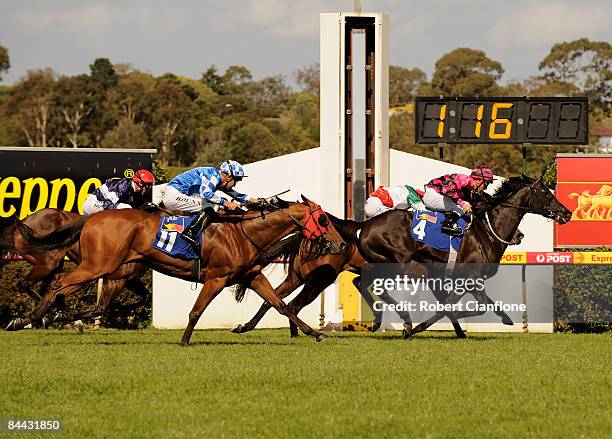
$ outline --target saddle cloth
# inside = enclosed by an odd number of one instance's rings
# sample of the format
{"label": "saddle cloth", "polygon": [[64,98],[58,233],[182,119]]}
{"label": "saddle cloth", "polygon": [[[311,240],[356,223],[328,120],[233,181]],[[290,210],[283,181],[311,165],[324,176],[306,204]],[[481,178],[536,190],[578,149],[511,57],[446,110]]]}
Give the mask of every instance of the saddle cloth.
{"label": "saddle cloth", "polygon": [[[417,210],[414,214],[411,227],[411,233],[412,239],[431,247],[446,252],[450,252],[450,245],[456,252],[460,248],[463,236],[451,236],[441,231],[441,225],[445,218],[445,213],[426,210]],[[464,216],[457,221],[458,226],[465,232],[467,223]]]}
{"label": "saddle cloth", "polygon": [[[160,218],[160,224],[154,241],[152,247],[174,257],[189,260],[200,258],[195,252],[191,244],[182,238],[181,234],[195,218],[195,216],[168,216]],[[201,232],[198,237],[200,246],[201,246]]]}

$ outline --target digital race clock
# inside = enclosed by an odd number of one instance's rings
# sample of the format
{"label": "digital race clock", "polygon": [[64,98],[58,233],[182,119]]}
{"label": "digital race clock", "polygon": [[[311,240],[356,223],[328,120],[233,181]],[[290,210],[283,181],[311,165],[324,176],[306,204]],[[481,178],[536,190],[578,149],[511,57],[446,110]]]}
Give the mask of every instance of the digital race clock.
{"label": "digital race clock", "polygon": [[509,143],[518,144],[522,143],[543,144],[588,144],[588,101],[586,97],[550,97],[540,98],[518,97],[482,98],[462,97],[417,97],[415,103],[415,142],[421,144],[446,143]]}

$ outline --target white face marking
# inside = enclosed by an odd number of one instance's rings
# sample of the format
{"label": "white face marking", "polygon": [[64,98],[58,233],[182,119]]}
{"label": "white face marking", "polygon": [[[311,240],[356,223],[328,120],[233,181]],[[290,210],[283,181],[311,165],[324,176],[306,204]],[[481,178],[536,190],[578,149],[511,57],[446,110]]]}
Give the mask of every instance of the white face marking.
{"label": "white face marking", "polygon": [[361,229],[359,229],[356,231],[356,235],[358,239],[359,239],[361,231]]}

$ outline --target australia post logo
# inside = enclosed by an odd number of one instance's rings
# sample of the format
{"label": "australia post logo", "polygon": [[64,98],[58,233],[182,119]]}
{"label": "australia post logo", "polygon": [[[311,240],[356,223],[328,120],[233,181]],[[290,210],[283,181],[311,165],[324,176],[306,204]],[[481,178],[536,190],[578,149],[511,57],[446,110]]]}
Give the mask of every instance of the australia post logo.
{"label": "australia post logo", "polygon": [[546,264],[569,264],[573,263],[573,252],[530,252],[527,256],[527,263]]}

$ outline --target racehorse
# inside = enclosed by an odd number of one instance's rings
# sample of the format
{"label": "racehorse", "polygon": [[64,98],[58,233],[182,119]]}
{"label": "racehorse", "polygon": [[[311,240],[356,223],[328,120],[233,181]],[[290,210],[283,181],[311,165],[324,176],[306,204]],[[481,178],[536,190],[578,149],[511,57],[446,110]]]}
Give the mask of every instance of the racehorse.
{"label": "racehorse", "polygon": [[[74,263],[78,263],[80,259],[80,250],[78,242],[73,243],[67,247],[54,249],[49,251],[27,250],[27,240],[21,232],[22,228],[19,227],[15,218],[11,218],[9,223],[0,231],[0,250],[13,252],[19,254],[23,259],[31,264],[31,268],[27,275],[18,282],[18,290],[27,293],[35,303],[39,302],[47,290],[51,281],[56,274],[62,271],[65,257]],[[35,236],[47,235],[59,228],[76,221],[81,218],[79,214],[52,208],[45,208],[35,212],[24,219],[23,222]],[[150,293],[140,280],[138,275],[128,279],[111,280],[105,283],[99,306],[102,311],[106,309],[112,299],[126,287],[139,296],[145,297]],[[25,326],[22,319],[15,319],[8,325],[7,330],[17,330]],[[39,292],[34,289],[35,285],[42,280],[42,284]]]}
{"label": "racehorse", "polygon": [[[347,226],[365,228],[369,220],[362,223],[354,222],[349,224],[327,213],[349,246],[344,251],[338,254],[324,255],[314,260],[301,256],[308,254],[309,242],[297,235],[286,241],[285,246],[272,258],[278,258],[285,261],[288,266],[288,274],[282,283],[274,290],[281,299],[289,295],[299,287],[304,285],[302,291],[287,305],[297,315],[299,311],[316,299],[322,292],[326,288],[332,284],[341,272],[346,271],[358,274],[361,267],[368,264],[360,250],[358,241],[354,240],[354,231],[348,232]],[[235,333],[245,333],[254,329],[270,308],[269,304],[264,302],[254,316],[246,323],[236,325],[231,331]],[[449,316],[458,337],[463,339],[465,335],[458,322],[453,316]],[[496,311],[505,324],[513,324],[510,318],[504,311]],[[236,300],[241,301],[246,288],[240,284],[236,294]],[[514,244],[519,244],[524,235],[518,229],[513,239]],[[292,337],[297,337],[298,331],[294,324],[290,321],[290,333]],[[409,325],[410,320],[407,312],[399,312],[399,316]],[[388,294],[384,293],[379,298],[388,303],[394,302]],[[364,295],[366,302],[372,307],[372,298],[368,295]],[[355,278],[353,282],[358,289],[359,278]],[[380,324],[376,322],[371,330],[375,331]],[[494,302],[488,297],[489,303]]]}
{"label": "racehorse", "polygon": [[[483,217],[475,216],[471,226],[464,235],[462,244],[457,256],[457,264],[498,264],[507,246],[517,231],[520,223],[525,214],[530,213],[546,217],[562,224],[569,222],[572,214],[541,180],[523,176],[507,178],[492,196],[483,196],[480,200]],[[392,262],[415,265],[422,271],[424,263],[446,263],[448,254],[414,241],[411,236],[412,213],[396,210],[374,218],[362,229],[358,239],[366,260],[374,262]],[[421,332],[446,315],[453,315],[457,319],[482,315],[485,311],[478,310],[449,313],[439,312],[415,328],[404,327],[404,337]],[[486,290],[472,291],[479,304],[487,304]],[[445,303],[454,303],[463,296],[458,294],[449,294]],[[341,224],[334,224],[337,229],[341,229]]]}
{"label": "racehorse", "polygon": [[[413,241],[410,234],[413,213],[402,209],[385,213],[363,223],[347,220],[341,220],[329,215],[334,225],[349,245],[348,250],[341,255],[325,256],[316,263],[302,264],[298,258],[292,260],[289,275],[276,291],[283,298],[305,281],[305,287],[289,305],[296,314],[305,306],[312,302],[324,288],[331,284],[342,269],[353,271],[355,266],[362,267],[364,260],[375,263],[401,263],[414,273],[423,270],[422,263],[447,263],[449,254]],[[540,179],[535,180],[523,176],[508,178],[492,197],[484,193],[478,201],[474,221],[466,233],[456,263],[498,263],[508,245],[519,243],[522,238],[518,225],[526,213],[538,214],[565,223],[571,218],[571,212],[560,203]],[[246,325],[237,325],[232,332],[241,333],[252,330],[268,309],[268,305],[264,303],[256,315]],[[448,315],[459,338],[464,338],[465,334],[456,319],[482,314],[478,312],[474,314]],[[404,325],[404,336],[420,332],[430,325],[423,323],[413,330],[410,323]],[[494,303],[483,291],[475,298],[481,303]],[[502,311],[496,311],[504,324],[512,324],[510,317]],[[438,300],[448,297],[444,292],[433,291]],[[355,278],[354,283],[358,288],[359,278]],[[293,336],[298,334],[292,327],[291,332]],[[361,254],[355,255],[355,249],[359,249]],[[308,277],[310,273],[317,273],[317,276]],[[436,321],[444,315],[440,313]],[[296,245],[288,242],[287,246]],[[352,258],[357,258],[353,263]]]}
{"label": "racehorse", "polygon": [[[286,305],[277,297],[267,279],[261,272],[264,267],[263,254],[289,234],[300,231],[310,238],[322,239],[341,252],[346,245],[318,205],[302,197],[304,203],[283,203],[279,208],[269,212],[249,212],[239,216],[223,218],[206,228],[200,252],[200,267],[195,277],[203,286],[189,316],[189,320],[180,344],[187,346],[196,323],[208,305],[224,287],[239,282],[245,283],[284,315],[290,318],[305,334],[314,336],[317,341],[325,339],[325,335],[311,328],[289,311]],[[62,228],[43,238],[30,237],[28,245],[31,250],[48,250],[66,245],[80,239],[81,261],[76,269],[58,277],[31,316],[32,323],[38,324],[48,308],[59,294],[68,295],[74,292],[84,283],[100,277],[123,278],[132,274],[134,264],[143,264],[163,273],[186,280],[194,280],[194,262],[172,257],[153,248],[152,244],[159,226],[160,215],[127,209],[118,211],[104,211],[87,218],[83,218]]]}

